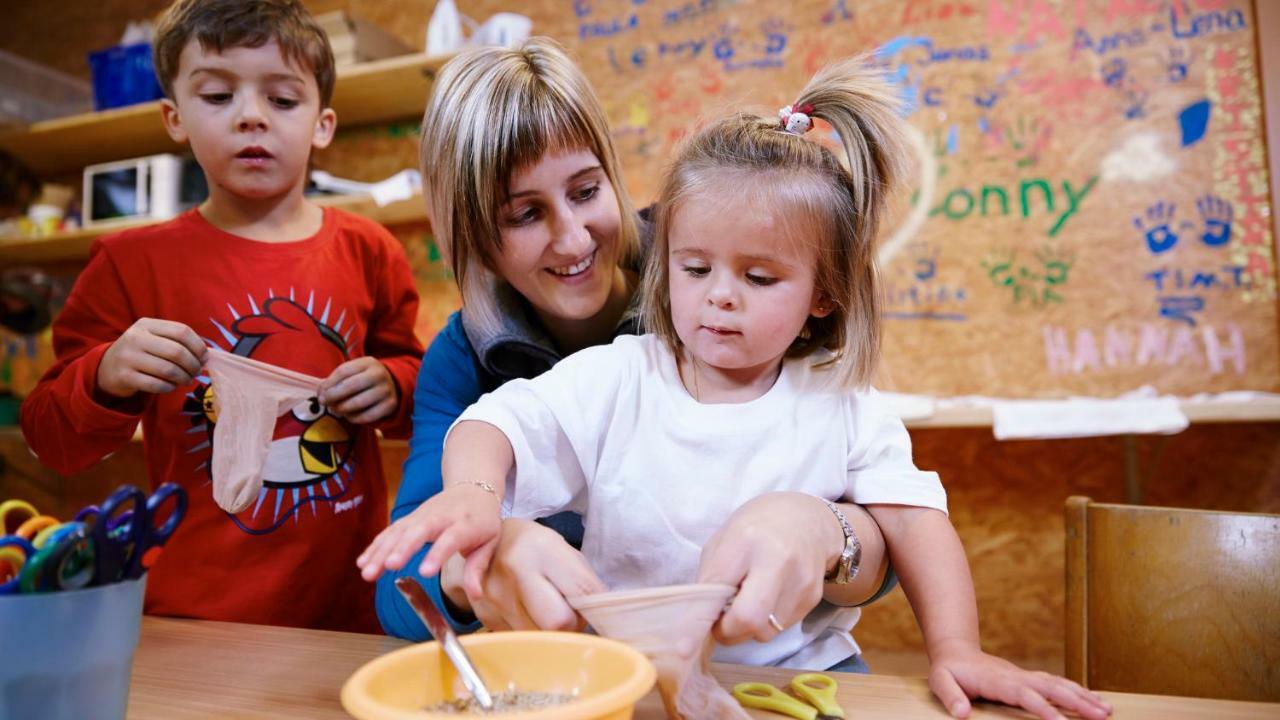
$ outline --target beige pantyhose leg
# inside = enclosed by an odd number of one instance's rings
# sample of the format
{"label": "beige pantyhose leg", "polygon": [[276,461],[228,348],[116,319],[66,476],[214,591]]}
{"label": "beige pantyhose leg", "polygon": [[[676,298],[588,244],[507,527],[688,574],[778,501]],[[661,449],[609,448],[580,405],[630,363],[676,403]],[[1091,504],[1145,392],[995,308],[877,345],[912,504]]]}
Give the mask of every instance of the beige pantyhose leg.
{"label": "beige pantyhose leg", "polygon": [[248,507],[258,496],[263,482],[262,471],[269,452],[276,419],[298,404],[315,396],[323,380],[212,348],[206,366],[212,382],[217,408],[217,418],[213,440],[212,474],[215,502],[228,513],[236,513]]}
{"label": "beige pantyhose leg", "polygon": [[737,590],[734,586],[715,584],[691,584],[640,590],[597,594],[568,599],[570,603],[600,635],[627,643],[647,656],[656,666],[659,689],[669,718],[676,720],[749,720],[749,716],[709,673],[708,665],[714,646],[711,629]]}

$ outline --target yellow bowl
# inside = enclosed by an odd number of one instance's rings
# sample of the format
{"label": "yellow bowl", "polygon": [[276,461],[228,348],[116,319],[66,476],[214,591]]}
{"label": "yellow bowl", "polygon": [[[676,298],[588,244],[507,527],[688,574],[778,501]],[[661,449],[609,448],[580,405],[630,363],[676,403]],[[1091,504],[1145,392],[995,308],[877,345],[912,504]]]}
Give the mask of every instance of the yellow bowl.
{"label": "yellow bowl", "polygon": [[[460,640],[492,693],[508,689],[572,695],[573,701],[552,707],[503,713],[491,717],[516,720],[630,720],[635,703],[653,687],[656,675],[653,665],[641,653],[624,644],[589,634],[529,631],[474,634]],[[426,720],[438,718],[464,718],[470,715],[427,712],[424,708],[469,694],[435,641],[406,647],[370,661],[355,672],[342,687],[341,701],[346,711],[360,720]]]}

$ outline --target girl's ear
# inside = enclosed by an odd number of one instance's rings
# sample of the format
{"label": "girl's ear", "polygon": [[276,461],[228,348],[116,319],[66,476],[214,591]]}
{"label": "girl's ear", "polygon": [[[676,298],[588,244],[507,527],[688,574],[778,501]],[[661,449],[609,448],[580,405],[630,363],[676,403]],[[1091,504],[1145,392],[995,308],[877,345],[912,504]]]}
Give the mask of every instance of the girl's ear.
{"label": "girl's ear", "polygon": [[824,318],[831,314],[835,309],[835,305],[826,294],[815,290],[814,298],[811,304],[810,312],[811,316],[818,318]]}

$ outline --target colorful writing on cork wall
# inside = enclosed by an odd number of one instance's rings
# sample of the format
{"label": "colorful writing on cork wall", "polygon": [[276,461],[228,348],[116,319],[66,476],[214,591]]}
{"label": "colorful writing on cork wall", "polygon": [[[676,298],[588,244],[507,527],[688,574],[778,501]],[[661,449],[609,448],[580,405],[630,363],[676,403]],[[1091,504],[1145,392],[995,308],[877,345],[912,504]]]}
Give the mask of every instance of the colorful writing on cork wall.
{"label": "colorful writing on cork wall", "polygon": [[[896,390],[944,395],[976,393],[1017,396],[1116,395],[1145,383],[1176,394],[1235,389],[1280,390],[1276,268],[1253,6],[1250,0],[803,0],[787,4],[724,0],[575,0],[573,6],[573,47],[605,101],[632,190],[642,204],[652,200],[666,158],[684,136],[709,118],[746,103],[762,114],[792,102],[809,77],[828,60],[867,52],[898,87],[915,157],[915,174],[894,205],[881,250],[886,336],[886,358]],[[810,136],[837,151],[840,146],[830,127],[820,121]]]}

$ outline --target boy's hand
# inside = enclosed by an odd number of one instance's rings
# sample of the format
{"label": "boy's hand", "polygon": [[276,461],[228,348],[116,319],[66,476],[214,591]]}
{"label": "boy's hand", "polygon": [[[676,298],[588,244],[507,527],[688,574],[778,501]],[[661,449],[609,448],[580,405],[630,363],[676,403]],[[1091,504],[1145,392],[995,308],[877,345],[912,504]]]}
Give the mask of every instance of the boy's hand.
{"label": "boy's hand", "polygon": [[373,581],[385,570],[399,570],[426,542],[434,543],[417,570],[422,577],[429,577],[438,573],[445,561],[457,552],[465,556],[464,581],[468,593],[480,595],[484,575],[498,543],[501,530],[501,510],[499,501],[494,495],[477,486],[464,484],[447,488],[381,532],[357,560],[363,579]]}
{"label": "boy's hand", "polygon": [[931,690],[953,717],[967,718],[971,710],[970,698],[981,697],[1024,709],[1045,720],[1064,720],[1059,708],[1076,713],[1087,720],[1101,720],[1111,714],[1112,707],[1098,695],[1067,679],[1046,673],[1023,670],[1005,660],[985,653],[967,643],[955,643],[934,654],[929,680]]}
{"label": "boy's hand", "polygon": [[356,424],[369,424],[386,418],[394,413],[398,405],[398,392],[392,376],[383,363],[375,358],[366,356],[342,363],[320,384],[318,400],[332,412]]}
{"label": "boy's hand", "polygon": [[166,393],[190,384],[199,373],[207,357],[207,347],[198,335],[190,328],[182,323],[154,318],[141,318],[126,330],[108,349],[103,355],[97,371],[97,387],[106,394],[119,398],[129,398],[139,392]]}

